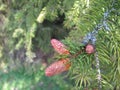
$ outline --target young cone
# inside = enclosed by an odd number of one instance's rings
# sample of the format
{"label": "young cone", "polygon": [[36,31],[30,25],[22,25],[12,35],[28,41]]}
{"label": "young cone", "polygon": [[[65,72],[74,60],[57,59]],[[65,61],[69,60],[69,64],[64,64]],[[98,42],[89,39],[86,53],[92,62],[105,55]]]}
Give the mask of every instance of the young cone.
{"label": "young cone", "polygon": [[88,44],[88,46],[87,44],[85,49],[86,53],[91,54],[95,52],[95,49],[93,45],[92,44]]}
{"label": "young cone", "polygon": [[60,59],[60,60],[53,63],[48,67],[46,68],[45,73],[46,76],[52,76],[63,72],[68,70],[70,66],[71,66],[70,61],[67,57],[66,59]]}
{"label": "young cone", "polygon": [[58,52],[60,54],[65,54],[66,55],[70,54],[69,50],[68,50],[64,47],[67,47],[62,43],[59,41],[55,39],[52,39],[51,42],[51,44],[57,53]]}

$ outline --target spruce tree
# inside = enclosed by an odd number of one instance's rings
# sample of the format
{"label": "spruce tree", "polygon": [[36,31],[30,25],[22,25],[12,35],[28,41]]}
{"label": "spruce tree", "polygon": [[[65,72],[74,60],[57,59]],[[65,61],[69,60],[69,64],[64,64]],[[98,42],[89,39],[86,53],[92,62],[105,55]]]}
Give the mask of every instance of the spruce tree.
{"label": "spruce tree", "polygon": [[[0,29],[5,31],[6,38],[7,42],[3,45],[4,38],[3,37],[2,32],[0,32],[0,46],[0,52],[3,52],[7,48],[7,52],[10,52],[4,54],[2,58],[7,54],[9,59],[9,54],[14,53],[15,50],[21,50],[21,48],[24,48],[26,57],[24,59],[29,62],[34,62],[33,57],[34,59],[34,51],[38,48],[42,49],[45,53],[49,53],[52,49],[50,43],[50,39],[55,38],[61,40],[65,44],[67,48],[70,52],[70,56],[63,56],[70,58],[71,66],[68,72],[69,79],[72,79],[74,85],[72,90],[83,90],[87,89],[90,90],[94,89],[103,90],[120,90],[120,44],[119,46],[120,38],[120,7],[119,9],[120,4],[120,0],[48,0],[27,0],[29,1],[21,0],[22,1],[14,0],[2,0],[0,3],[1,4],[0,9],[0,22],[2,22],[1,20],[6,17],[6,23],[7,25],[3,28]],[[88,52],[90,48],[90,44],[93,49],[93,51]],[[88,51],[86,50],[88,46]],[[6,48],[2,48],[5,46]],[[71,57],[74,56],[76,57]]]}

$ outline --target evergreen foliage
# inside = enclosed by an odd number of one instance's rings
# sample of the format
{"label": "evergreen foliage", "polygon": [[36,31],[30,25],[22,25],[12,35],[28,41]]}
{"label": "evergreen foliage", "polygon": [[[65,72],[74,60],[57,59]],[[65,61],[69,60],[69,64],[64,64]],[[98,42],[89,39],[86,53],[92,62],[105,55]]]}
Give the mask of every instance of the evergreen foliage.
{"label": "evergreen foliage", "polygon": [[[95,59],[96,58],[95,54],[87,54],[84,49],[87,43],[93,43],[89,40],[86,44],[81,42],[83,42],[86,35],[91,32],[99,28],[99,29],[95,35],[96,42],[94,44],[98,56],[101,74],[101,90],[119,90],[120,88],[120,44],[119,46],[120,38],[120,0],[48,0],[26,0],[28,1],[22,0],[1,0],[0,3],[0,58],[0,62],[5,61],[17,63],[17,59],[21,58],[15,58],[14,52],[19,53],[20,56],[23,52],[22,60],[29,64],[34,63],[35,51],[40,49],[46,54],[50,53],[54,50],[51,47],[50,42],[51,38],[55,38],[63,41],[72,54],[70,55],[74,55],[78,52],[82,50],[82,51],[79,55],[74,58],[70,58],[71,60],[71,67],[68,73],[69,77],[74,83],[72,90],[79,90],[88,89],[90,90],[99,88],[98,79],[98,73],[96,67],[97,63]],[[31,67],[24,64],[22,65],[26,67]],[[104,12],[109,12],[107,14]],[[101,26],[98,25],[101,24]]]}

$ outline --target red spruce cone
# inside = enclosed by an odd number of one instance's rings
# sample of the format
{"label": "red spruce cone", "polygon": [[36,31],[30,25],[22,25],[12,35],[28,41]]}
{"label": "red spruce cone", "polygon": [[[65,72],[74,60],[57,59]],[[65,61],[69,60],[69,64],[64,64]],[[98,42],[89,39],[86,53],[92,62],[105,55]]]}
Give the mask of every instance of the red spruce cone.
{"label": "red spruce cone", "polygon": [[87,44],[85,49],[86,53],[91,54],[95,52],[95,49],[93,45],[92,44],[88,44],[88,46]]}
{"label": "red spruce cone", "polygon": [[58,52],[60,54],[65,54],[66,55],[70,54],[69,50],[68,50],[64,47],[67,47],[62,43],[59,41],[55,39],[52,39],[51,42],[51,44],[57,53]]}
{"label": "red spruce cone", "polygon": [[71,65],[69,59],[67,58],[65,59],[60,59],[60,60],[53,63],[48,67],[46,68],[45,73],[46,76],[52,76],[60,73],[68,70]]}

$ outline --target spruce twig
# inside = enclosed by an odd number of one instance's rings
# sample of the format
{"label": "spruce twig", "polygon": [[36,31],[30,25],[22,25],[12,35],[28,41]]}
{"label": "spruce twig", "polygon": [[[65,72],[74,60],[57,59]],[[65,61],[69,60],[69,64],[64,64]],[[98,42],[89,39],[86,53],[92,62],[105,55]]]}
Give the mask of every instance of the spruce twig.
{"label": "spruce twig", "polygon": [[[95,43],[97,39],[96,40],[96,35],[100,29],[101,30],[103,28],[107,31],[111,30],[110,29],[108,25],[108,24],[107,20],[110,14],[114,9],[114,5],[116,2],[116,0],[113,0],[111,7],[111,9],[108,9],[104,12],[103,17],[100,22],[101,23],[98,23],[94,29],[93,30],[93,31],[88,33],[84,38],[82,42],[83,44],[87,44],[90,40],[92,44],[95,45]],[[101,74],[100,65],[98,57],[98,53],[96,50],[95,55],[96,67],[97,71],[98,75],[97,73],[98,86],[98,90],[101,90],[102,89],[101,80]]]}
{"label": "spruce twig", "polygon": [[102,89],[101,80],[101,74],[100,65],[98,57],[98,52],[96,51],[94,55],[95,55],[96,66],[97,72],[97,76],[98,86],[98,90],[101,90]]}

